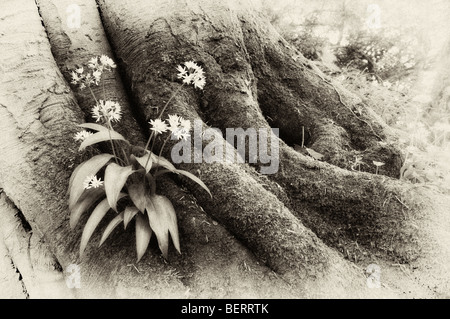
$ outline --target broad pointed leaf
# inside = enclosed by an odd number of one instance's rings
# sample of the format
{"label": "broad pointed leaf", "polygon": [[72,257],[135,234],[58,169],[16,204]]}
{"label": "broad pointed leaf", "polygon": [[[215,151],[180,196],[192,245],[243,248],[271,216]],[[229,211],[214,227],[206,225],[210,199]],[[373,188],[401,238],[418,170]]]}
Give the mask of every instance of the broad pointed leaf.
{"label": "broad pointed leaf", "polygon": [[[152,167],[152,159],[149,153],[146,153],[144,156],[140,157],[135,157],[135,158],[140,165],[144,168],[145,168],[145,172],[148,173]],[[148,160],[148,164],[147,162]]]}
{"label": "broad pointed leaf", "polygon": [[322,159],[324,155],[310,148],[305,148],[309,155],[315,159],[317,160],[321,160]]}
{"label": "broad pointed leaf", "polygon": [[103,188],[95,188],[93,189],[85,190],[85,191],[78,201],[70,211],[70,226],[72,229],[76,226],[82,214],[92,206],[96,202],[103,196],[106,194]]}
{"label": "broad pointed leaf", "polygon": [[128,224],[139,211],[135,206],[127,206],[124,211],[124,218],[123,223],[124,221],[124,228],[125,230]]}
{"label": "broad pointed leaf", "polygon": [[82,166],[82,163],[80,164],[76,167],[72,173],[70,178],[69,181],[68,193],[70,194],[70,190],[72,189],[73,182],[75,177],[77,176],[78,172]]}
{"label": "broad pointed leaf", "polygon": [[117,202],[119,194],[124,186],[128,178],[133,172],[132,166],[123,167],[115,163],[111,163],[106,167],[104,179],[105,190],[109,205],[117,212]]}
{"label": "broad pointed leaf", "polygon": [[167,197],[160,195],[153,195],[152,198],[154,205],[157,210],[163,211],[167,218],[167,223],[168,229],[172,239],[174,246],[181,255],[181,252],[179,240],[179,236],[177,222],[177,218],[175,210],[171,202]]}
{"label": "broad pointed leaf", "polygon": [[424,183],[425,183],[425,179],[416,171],[413,173],[413,177],[417,179],[419,182]]}
{"label": "broad pointed leaf", "polygon": [[146,193],[145,185],[142,183],[135,183],[128,186],[128,192],[130,196],[130,197],[134,204],[138,209],[140,212],[144,213],[147,204]]}
{"label": "broad pointed leaf", "polygon": [[[106,127],[102,125],[94,123],[81,123],[83,124],[79,124],[78,126],[89,129],[101,132],[106,131],[104,132],[108,132],[109,129]],[[113,129],[112,131],[114,131]]]}
{"label": "broad pointed leaf", "polygon": [[404,163],[401,168],[400,171],[400,177],[402,178],[404,177],[404,173],[408,168],[409,170],[410,165],[409,163]]}
{"label": "broad pointed leaf", "polygon": [[154,172],[156,173],[152,176],[155,178],[161,175],[168,173],[173,173],[173,172],[167,169],[162,169],[157,172]]}
{"label": "broad pointed leaf", "polygon": [[414,168],[410,168],[408,169],[404,172],[403,176],[405,179],[409,179],[410,176],[413,176],[414,170]]}
{"label": "broad pointed leaf", "polygon": [[155,155],[154,153],[151,153],[151,157],[154,167],[156,167],[160,166],[165,168],[171,171],[175,171],[176,169],[174,165],[169,161],[163,157]]}
{"label": "broad pointed leaf", "polygon": [[[83,230],[80,246],[80,257],[82,256],[89,240],[93,233],[96,228],[105,215],[111,208],[108,203],[106,198],[99,203],[90,216]],[[120,194],[120,198],[124,197],[127,194]]]}
{"label": "broad pointed leaf", "polygon": [[175,211],[169,199],[161,195],[153,195],[148,197],[147,206],[147,210],[150,226],[155,233],[157,238],[159,247],[164,257],[167,259],[168,255],[169,237],[170,232],[174,245],[178,252],[180,252],[179,236]]}
{"label": "broad pointed leaf", "polygon": [[181,170],[175,170],[174,172],[185,176],[189,178],[198,184],[207,191],[210,196],[212,197],[212,195],[209,189],[198,177],[191,173],[187,171]]}
{"label": "broad pointed leaf", "polygon": [[113,218],[105,229],[99,243],[99,247],[102,245],[107,238],[118,225],[123,221],[124,217],[124,213],[122,212]]}
{"label": "broad pointed leaf", "polygon": [[72,184],[69,190],[69,209],[72,210],[74,206],[82,194],[84,190],[83,182],[84,182],[87,176],[94,175],[114,156],[110,154],[101,154],[95,156],[88,160],[80,164],[74,171],[71,178]]}
{"label": "broad pointed leaf", "polygon": [[86,147],[100,142],[109,141],[110,139],[117,140],[121,140],[126,141],[124,137],[122,135],[115,131],[108,130],[106,131],[100,131],[89,136],[82,142],[79,148],[80,151],[85,149]]}
{"label": "broad pointed leaf", "polygon": [[152,232],[148,220],[140,213],[136,215],[136,224],[135,228],[136,244],[137,258],[137,262],[139,262],[142,257],[147,249],[149,243],[151,238]]}

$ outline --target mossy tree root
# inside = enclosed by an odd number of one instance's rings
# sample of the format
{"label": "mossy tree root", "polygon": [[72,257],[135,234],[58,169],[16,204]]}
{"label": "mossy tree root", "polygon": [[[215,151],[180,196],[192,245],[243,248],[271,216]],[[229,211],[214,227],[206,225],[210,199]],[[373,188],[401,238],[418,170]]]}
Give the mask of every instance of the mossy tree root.
{"label": "mossy tree root", "polygon": [[[308,63],[299,56],[296,61],[286,59],[293,52],[277,34],[246,9],[233,11],[230,15],[219,14],[228,10],[228,3],[206,2],[187,3],[185,8],[168,1],[164,6],[153,6],[150,15],[114,2],[99,1],[104,24],[116,54],[121,62],[127,82],[147,119],[153,118],[159,114],[153,106],[162,105],[180,85],[175,76],[175,66],[183,61],[194,60],[202,64],[208,73],[207,87],[201,93],[190,87],[183,88],[167,110],[168,114],[176,113],[190,120],[198,119],[225,132],[225,128],[269,128],[270,119],[279,118],[270,124],[279,124],[287,131],[299,131],[288,115],[302,110],[294,100],[302,101],[304,117],[316,132],[324,129],[326,120],[334,127],[343,146],[351,146],[349,152],[365,150],[373,155],[370,150],[384,148],[378,137],[390,138],[383,125],[365,113],[360,120],[342,101],[343,95],[349,104],[353,97],[350,93],[339,93],[314,70],[308,68]],[[328,244],[341,249],[341,239],[348,244],[355,243],[402,261],[414,260],[420,252],[418,241],[420,235],[412,220],[404,218],[403,204],[397,199],[401,197],[401,183],[385,176],[350,171],[316,161],[293,150],[284,140],[280,140],[280,170],[268,178],[273,185],[280,185],[285,196],[279,201],[307,227]],[[248,183],[248,176],[237,166],[221,164],[189,165],[184,163],[183,168],[198,174],[214,192],[215,200],[211,201],[199,192],[194,192],[207,211],[217,218],[267,260],[269,250],[276,261],[283,253],[273,252],[262,243],[264,236],[271,238],[283,238],[279,233],[270,237],[268,232],[257,241],[249,230],[259,228],[247,223],[245,228],[238,221],[251,220],[255,213],[282,218],[282,213],[273,215],[271,210],[258,211],[254,208],[273,207],[265,199],[275,200],[268,192],[261,196],[256,184]],[[397,149],[385,147],[380,154],[391,161],[384,166],[392,166],[385,174],[394,176],[400,161]],[[287,115],[267,109],[278,106],[283,110],[288,110]],[[316,142],[327,135],[310,136]],[[192,29],[192,20],[202,27]],[[273,97],[270,103],[264,102],[266,97]],[[140,45],[130,45],[131,41],[138,41]],[[269,262],[276,269],[280,269],[274,262]],[[135,7],[146,7],[143,2]],[[360,106],[355,101],[350,107]]]}

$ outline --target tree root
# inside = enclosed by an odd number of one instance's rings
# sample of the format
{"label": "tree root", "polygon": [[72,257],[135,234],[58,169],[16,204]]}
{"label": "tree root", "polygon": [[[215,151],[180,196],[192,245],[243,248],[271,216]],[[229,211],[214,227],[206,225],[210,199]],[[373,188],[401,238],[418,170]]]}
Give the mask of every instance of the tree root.
{"label": "tree root", "polygon": [[[128,37],[140,37],[140,25],[132,30],[108,15],[112,12],[105,10],[107,30],[115,35],[113,44],[118,55],[125,61],[130,84],[148,118],[156,116],[147,105],[162,103],[164,99],[177,86],[168,79],[164,81],[156,75],[170,73],[173,62],[162,63],[160,54],[173,51],[172,43],[188,42],[177,51],[183,57],[203,62],[210,75],[204,96],[198,97],[189,87],[178,96],[167,113],[176,113],[191,120],[201,118],[206,122],[216,125],[223,131],[228,127],[256,128],[269,127],[260,109],[259,89],[256,84],[267,80],[256,76],[254,60],[263,61],[258,54],[246,55],[245,52],[254,50],[249,39],[244,39],[241,35],[251,28],[241,28],[242,20],[251,21],[248,17],[222,22],[228,27],[223,29],[219,40],[211,41],[211,35],[219,32],[210,29],[209,37],[196,39],[195,45],[182,37],[184,25],[172,25],[168,29],[171,19],[166,19],[166,24],[159,29],[158,37],[165,40],[161,43],[146,32],[148,41],[153,47],[131,48],[122,45]],[[294,151],[280,140],[280,170],[268,178],[282,187],[287,195],[283,203],[308,227],[328,244],[338,248],[342,238],[349,243],[356,241],[367,249],[382,252],[402,261],[413,260],[420,252],[417,240],[418,230],[402,219],[401,207],[398,202],[389,199],[394,194],[399,194],[401,184],[384,177],[343,170],[308,158]],[[214,189],[216,184],[223,186],[215,180],[231,175],[228,167],[223,167],[211,170],[202,165],[192,166],[184,165],[186,169],[199,170],[203,179],[208,180],[207,185]],[[252,29],[252,37],[258,43],[277,43],[276,39],[270,38],[257,29]],[[143,62],[152,67],[150,73],[140,74],[128,56],[133,56],[141,68]],[[208,211],[218,211],[218,204],[207,203]],[[301,79],[304,91],[309,84],[307,76]],[[285,87],[282,81],[274,81],[272,87]],[[136,49],[151,51],[151,55],[141,55]],[[206,18],[202,16],[206,24],[212,23],[212,17]],[[240,185],[240,182],[228,180],[231,185]],[[244,46],[233,43],[228,39],[234,39]],[[253,195],[257,190],[252,188],[247,191]],[[232,214],[229,207],[221,207]],[[307,107],[314,110],[314,103]],[[310,101],[319,99],[311,96]],[[270,74],[270,68],[263,71]],[[366,135],[370,140],[370,131]],[[315,89],[321,84],[314,84]],[[161,36],[166,31],[166,37]],[[328,101],[333,99],[327,96]],[[213,59],[211,51],[215,54]]]}

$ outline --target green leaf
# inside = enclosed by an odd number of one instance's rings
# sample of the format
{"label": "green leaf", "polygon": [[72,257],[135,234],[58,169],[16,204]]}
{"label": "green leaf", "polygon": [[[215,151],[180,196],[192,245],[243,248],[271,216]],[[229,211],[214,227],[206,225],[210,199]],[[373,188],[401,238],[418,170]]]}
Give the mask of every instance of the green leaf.
{"label": "green leaf", "polygon": [[[146,151],[146,154],[141,157],[134,157],[143,168],[147,167],[145,168],[147,174],[151,169],[152,168],[159,167],[157,166],[163,167],[173,172],[176,170],[175,166],[169,161],[163,157],[157,155],[149,151]],[[148,160],[148,165],[147,163]]]}
{"label": "green leaf", "polygon": [[119,194],[124,186],[128,178],[133,172],[132,166],[123,167],[115,163],[111,163],[106,167],[104,179],[105,190],[109,205],[117,212],[117,202]]}
{"label": "green leaf", "polygon": [[105,195],[104,188],[95,188],[93,189],[85,190],[79,200],[70,211],[70,225],[71,229],[74,229],[80,218],[82,214],[92,206],[96,202],[103,196]]}
{"label": "green leaf", "polygon": [[154,167],[156,167],[160,166],[165,168],[173,172],[177,170],[176,169],[174,165],[169,161],[163,157],[155,155],[154,153],[151,153],[151,158],[154,165]]}
{"label": "green leaf", "polygon": [[169,199],[161,195],[153,195],[148,197],[147,206],[147,212],[151,229],[154,231],[157,238],[159,247],[164,257],[167,259],[168,255],[169,237],[169,232],[176,249],[180,253],[180,249],[179,238],[176,215],[175,211]]}
{"label": "green leaf", "polygon": [[122,140],[127,142],[126,140],[122,135],[115,131],[109,130],[105,131],[100,131],[89,136],[82,142],[79,148],[80,151],[85,149],[86,147],[100,142],[109,141],[110,139],[115,140]]}
{"label": "green leaf", "polygon": [[198,184],[208,192],[212,199],[212,195],[209,189],[208,188],[198,177],[191,173],[187,171],[181,170],[175,170],[174,172],[185,176],[189,178]]}
{"label": "green leaf", "polygon": [[318,152],[317,152],[310,148],[307,148],[305,147],[306,150],[310,156],[317,160],[321,160],[322,159],[324,155]]}
{"label": "green leaf", "polygon": [[82,163],[80,164],[76,167],[72,173],[70,178],[69,181],[69,185],[68,190],[70,195],[70,190],[72,189],[73,183],[75,176],[77,176],[78,172],[80,169],[82,165]]}
{"label": "green leaf", "polygon": [[[108,203],[107,199],[104,199],[98,204],[90,216],[83,230],[80,246],[80,258],[84,252],[88,242],[97,226],[105,215],[111,208]],[[120,194],[120,198],[124,197],[127,194]]]}
{"label": "green leaf", "polygon": [[134,204],[138,209],[140,212],[144,213],[146,206],[147,202],[146,195],[145,185],[141,183],[135,183],[128,186],[128,192],[130,196],[130,197]]}
{"label": "green leaf", "polygon": [[403,178],[404,178],[404,174],[407,169],[409,169],[409,168],[411,164],[405,162],[402,166],[400,170],[400,177]]}
{"label": "green leaf", "polygon": [[108,128],[102,125],[94,123],[81,123],[83,124],[79,124],[78,126],[89,129],[102,132],[108,132],[109,130]]}
{"label": "green leaf", "polygon": [[425,179],[416,171],[413,173],[413,177],[417,179],[419,182],[424,183],[425,183]]}
{"label": "green leaf", "polygon": [[137,258],[137,262],[139,262],[146,250],[150,241],[152,233],[148,220],[141,214],[137,214],[136,217],[135,227],[136,243]]}
{"label": "green leaf", "polygon": [[87,176],[94,175],[114,156],[110,154],[101,154],[95,156],[88,160],[82,163],[76,168],[72,174],[71,179],[72,182],[69,191],[69,209],[72,210],[75,205],[82,194],[84,190],[83,183],[87,177]]}
{"label": "green leaf", "polygon": [[410,168],[406,170],[405,169],[403,176],[403,178],[407,179],[411,176],[413,176],[414,170],[414,168]]}
{"label": "green leaf", "polygon": [[139,211],[135,206],[127,206],[124,211],[124,228],[125,230],[128,224],[132,219]]}
{"label": "green leaf", "polygon": [[122,212],[113,218],[105,229],[103,234],[99,243],[99,247],[102,245],[107,238],[118,225],[123,221],[124,217],[124,213]]}
{"label": "green leaf", "polygon": [[167,169],[162,169],[157,172],[154,172],[156,173],[152,176],[155,178],[164,174],[169,173],[173,173],[173,172]]}
{"label": "green leaf", "polygon": [[375,166],[379,167],[385,165],[385,163],[384,162],[376,161],[372,161]]}
{"label": "green leaf", "polygon": [[[145,156],[139,157],[135,157],[135,158],[140,165],[144,168],[145,168],[145,172],[148,173],[152,167],[152,159],[148,152],[147,154],[143,155]],[[147,162],[148,160],[148,164]]]}

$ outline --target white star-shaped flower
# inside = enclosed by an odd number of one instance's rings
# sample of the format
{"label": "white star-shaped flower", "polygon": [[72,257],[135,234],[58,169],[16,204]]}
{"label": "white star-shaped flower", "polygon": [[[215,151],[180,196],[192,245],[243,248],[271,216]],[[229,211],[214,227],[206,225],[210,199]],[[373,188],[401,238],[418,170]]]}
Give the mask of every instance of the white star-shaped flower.
{"label": "white star-shaped flower", "polygon": [[205,78],[203,69],[199,65],[192,61],[184,62],[185,67],[178,65],[177,67],[178,73],[177,77],[181,79],[184,84],[193,84],[195,88],[203,89],[206,83],[206,79]]}
{"label": "white star-shaped flower", "polygon": [[173,131],[177,129],[180,123],[180,117],[177,115],[169,115],[168,121],[169,125],[169,130]]}
{"label": "white star-shaped flower", "polygon": [[87,130],[83,130],[81,131],[76,133],[74,137],[75,140],[77,141],[81,141],[81,142],[85,140],[88,137],[94,134],[91,132],[85,131]]}
{"label": "white star-shaped flower", "polygon": [[94,176],[91,181],[91,186],[92,188],[96,188],[100,187],[105,183],[99,178],[96,177],[98,176]]}
{"label": "white star-shaped flower", "polygon": [[190,131],[191,125],[191,124],[190,120],[185,120],[187,119],[180,118],[180,124],[181,128],[182,128],[187,131]]}
{"label": "white star-shaped flower", "polygon": [[148,121],[151,126],[151,128],[150,129],[154,131],[156,134],[160,134],[166,131],[167,131],[168,127],[166,123],[160,119],[159,118],[157,119]]}
{"label": "white star-shaped flower", "polygon": [[99,178],[98,179],[96,175],[90,175],[86,177],[83,183],[83,187],[86,189],[95,188],[97,188],[102,186],[104,182]]}
{"label": "white star-shaped flower", "polygon": [[98,69],[99,66],[98,61],[98,57],[94,57],[90,59],[88,63],[88,67],[92,69]]}
{"label": "white star-shaped flower", "polygon": [[116,65],[112,59],[105,55],[101,55],[100,60],[100,64],[101,62],[102,66],[109,70],[112,68],[116,68]]}
{"label": "white star-shaped flower", "polygon": [[121,107],[119,103],[112,101],[107,101],[99,100],[97,104],[93,107],[92,111],[92,115],[96,122],[103,121],[107,122],[110,121],[114,121],[118,122],[121,118],[122,110],[121,112]]}

